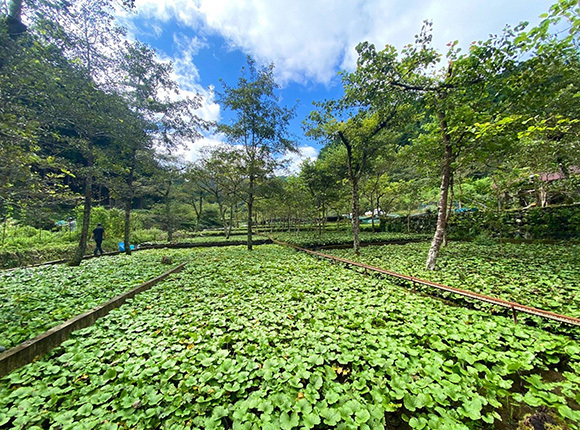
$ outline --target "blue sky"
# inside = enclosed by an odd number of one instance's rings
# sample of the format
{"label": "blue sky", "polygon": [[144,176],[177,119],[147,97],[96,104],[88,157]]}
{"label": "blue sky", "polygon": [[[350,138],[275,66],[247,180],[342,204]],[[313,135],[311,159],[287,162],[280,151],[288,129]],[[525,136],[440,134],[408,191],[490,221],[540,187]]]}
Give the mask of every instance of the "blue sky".
{"label": "blue sky", "polygon": [[[204,96],[204,104],[199,114],[207,119],[227,122],[231,114],[220,109],[211,88],[222,89],[221,79],[233,86],[249,54],[261,64],[274,63],[283,103],[292,106],[299,100],[296,118],[290,126],[303,155],[293,157],[292,169],[296,170],[301,158],[315,158],[321,145],[304,137],[300,123],[312,109],[312,101],[338,97],[341,91],[340,80],[337,76],[338,70],[352,70],[356,60],[355,45],[365,39],[380,47],[390,43],[399,48],[412,42],[425,19],[433,20],[434,45],[443,53],[448,42],[456,40],[465,48],[473,41],[485,39],[491,34],[497,34],[508,24],[515,25],[521,21],[538,22],[540,14],[547,12],[552,0],[294,0],[136,0],[136,12],[123,17],[132,37],[148,44],[157,50],[161,59],[174,61],[175,76],[186,94],[198,92]],[[204,139],[190,144],[185,157],[195,160],[199,147],[219,144],[221,136],[207,135]]]}

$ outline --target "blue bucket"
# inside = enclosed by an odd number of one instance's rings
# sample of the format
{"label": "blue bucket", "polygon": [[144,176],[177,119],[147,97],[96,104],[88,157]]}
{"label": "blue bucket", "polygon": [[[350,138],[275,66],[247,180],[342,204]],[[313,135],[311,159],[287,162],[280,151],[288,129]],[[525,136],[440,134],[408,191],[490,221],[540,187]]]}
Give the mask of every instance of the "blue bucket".
{"label": "blue bucket", "polygon": [[[119,242],[118,244],[119,252],[125,252],[125,246],[124,242]],[[134,245],[130,245],[130,249],[133,250],[134,250]]]}

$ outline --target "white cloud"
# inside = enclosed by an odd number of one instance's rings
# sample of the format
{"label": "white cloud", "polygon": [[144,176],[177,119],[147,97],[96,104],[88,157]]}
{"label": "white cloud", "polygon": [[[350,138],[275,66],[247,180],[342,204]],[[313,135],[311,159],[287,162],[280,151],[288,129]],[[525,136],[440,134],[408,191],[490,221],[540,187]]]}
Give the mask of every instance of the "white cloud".
{"label": "white cloud", "polygon": [[[172,79],[179,85],[179,92],[165,90],[161,95],[172,100],[199,99],[200,107],[193,113],[203,120],[210,122],[219,122],[221,115],[220,105],[215,100],[215,95],[213,87],[205,88],[199,82],[200,78],[199,71],[194,62],[194,56],[205,46],[205,42],[197,37],[189,37],[183,34],[174,34],[173,39],[174,43],[177,47],[175,56],[171,57],[164,53],[157,51],[157,58],[161,63],[173,63]],[[221,136],[207,133],[203,137],[195,141],[181,141],[178,148],[172,151],[184,161],[194,161],[200,158],[200,151],[203,147],[216,145],[221,143]],[[130,34],[131,39],[135,39],[134,34]]]}
{"label": "white cloud", "polygon": [[[211,134],[187,145],[188,146],[175,151],[183,161],[188,161],[195,162],[201,158],[205,150],[215,148],[227,144],[224,136],[220,134]],[[284,176],[294,174],[300,171],[300,166],[306,159],[314,161],[317,159],[319,150],[311,146],[301,146],[298,153],[288,152],[281,156],[280,160],[284,165],[284,167],[276,170],[275,174],[278,176]],[[243,147],[237,147],[240,149]]]}
{"label": "white cloud", "polygon": [[287,167],[277,170],[276,175],[281,176],[292,174],[294,174],[300,171],[300,167],[303,162],[308,159],[313,161],[317,159],[319,151],[315,148],[311,146],[301,146],[298,153],[287,152],[281,157],[284,161]]}
{"label": "white cloud", "polygon": [[[240,49],[256,58],[261,63],[275,62],[278,81],[284,84],[290,82],[315,82],[330,84],[339,69],[352,69],[356,61],[355,45],[367,39],[381,49],[387,42],[400,48],[413,41],[424,19],[433,19],[434,45],[443,53],[447,42],[457,39],[465,49],[472,41],[486,39],[490,33],[499,33],[506,24],[515,24],[523,20],[534,21],[539,14],[547,11],[553,0],[418,0],[410,2],[398,0],[259,0],[136,0],[137,12],[141,19],[139,29],[131,24],[131,14],[123,16],[133,34],[146,33],[158,37],[177,21],[181,32],[174,35],[175,57],[162,56],[163,60],[174,62],[174,77],[181,87],[181,96],[202,95],[202,104],[197,114],[207,121],[219,121],[221,116],[220,107],[216,102],[212,88],[204,88],[199,84],[200,72],[195,64],[195,55],[205,46],[204,37],[208,34],[218,34],[225,38],[233,49]],[[198,159],[200,147],[219,144],[224,140],[221,136],[208,135],[202,139],[189,145],[183,156],[189,160]],[[301,147],[302,155],[288,154],[284,157],[290,160],[289,172],[296,172],[300,163],[306,158],[316,159],[317,151],[313,146]]]}
{"label": "white cloud", "polygon": [[340,68],[353,68],[356,58],[355,45],[365,39],[381,47],[388,43],[399,47],[412,42],[424,19],[432,19],[434,23],[434,44],[443,52],[447,42],[457,39],[466,48],[471,41],[485,39],[491,33],[499,33],[505,24],[515,24],[523,20],[535,20],[539,14],[547,11],[552,0],[420,0],[410,1],[394,0],[285,0],[158,0],[137,0],[137,11],[144,17],[166,22],[172,19],[199,32],[208,31],[218,33],[228,40],[232,47],[241,49],[263,63],[274,61],[280,82],[298,82],[311,81],[329,83]]}
{"label": "white cloud", "polygon": [[177,153],[183,161],[190,162],[194,162],[200,159],[203,155],[203,151],[209,149],[218,147],[225,144],[225,142],[220,135],[213,135],[211,134],[204,137],[193,142],[188,143],[186,147],[178,150]]}
{"label": "white cloud", "polygon": [[[200,77],[199,72],[194,62],[194,57],[197,52],[205,46],[205,42],[197,37],[190,38],[182,34],[174,34],[174,42],[178,47],[176,56],[170,57],[163,54],[159,54],[160,61],[173,62],[173,80],[179,84],[179,93],[171,93],[167,95],[172,99],[195,98],[200,97],[200,106],[194,113],[205,121],[212,122],[218,122],[221,117],[220,105],[215,102],[215,95],[213,87],[206,88],[199,84]],[[198,149],[207,144],[217,140],[211,136],[207,136],[195,142],[188,143],[185,157],[189,160],[194,160],[199,158]]]}

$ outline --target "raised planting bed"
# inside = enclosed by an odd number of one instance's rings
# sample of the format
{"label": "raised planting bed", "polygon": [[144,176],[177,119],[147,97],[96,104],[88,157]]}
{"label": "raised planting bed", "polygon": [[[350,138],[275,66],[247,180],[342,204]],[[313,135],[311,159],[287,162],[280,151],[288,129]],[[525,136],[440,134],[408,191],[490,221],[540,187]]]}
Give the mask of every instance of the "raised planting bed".
{"label": "raised planting bed", "polygon": [[[202,247],[236,246],[245,245],[247,241],[246,237],[241,238],[240,236],[233,236],[228,239],[216,237],[202,237],[198,238],[180,239],[179,241],[168,243],[146,243],[142,245],[140,249],[159,249],[163,248],[174,249],[180,249]],[[253,241],[253,245],[260,245],[273,243],[270,239],[266,239],[258,236],[254,236]]]}
{"label": "raised planting bed", "polygon": [[106,315],[113,309],[117,308],[136,295],[150,288],[163,280],[172,274],[182,270],[186,262],[181,264],[158,276],[139,285],[134,288],[115,297],[101,305],[87,311],[58,325],[28,341],[22,343],[6,352],[0,354],[0,377],[8,374],[12,371],[25,365],[30,363],[41,356],[46,354],[66,340],[72,332],[90,326],[98,319]]}
{"label": "raised planting bed", "polygon": [[381,429],[385,428],[448,429],[516,428],[527,414],[544,413],[569,428],[578,428],[580,417],[577,400],[580,393],[580,345],[573,340],[478,311],[449,306],[439,300],[414,294],[383,279],[365,277],[301,253],[271,245],[247,251],[241,247],[187,251],[196,256],[181,274],[146,291],[86,329],[77,332],[48,357],[11,373],[0,381],[0,425],[8,428],[117,429],[143,428],[202,429]]}
{"label": "raised planting bed", "polygon": [[[274,239],[310,249],[323,249],[335,247],[352,247],[352,233],[347,231],[331,232],[326,231],[319,236],[317,232],[309,231],[297,233],[275,233],[271,235]],[[392,242],[398,242],[405,243],[419,241],[428,241],[431,237],[425,234],[405,233],[379,232],[374,233],[370,232],[360,232],[360,239],[363,244],[382,244]]]}
{"label": "raised planting bed", "polygon": [[124,292],[168,270],[168,265],[161,263],[162,255],[171,256],[175,264],[183,260],[185,254],[176,251],[160,250],[136,253],[130,256],[120,255],[84,260],[79,267],[70,267],[64,264],[12,270],[0,273],[0,346],[8,349],[36,336],[74,316],[103,303],[115,296]]}
{"label": "raised planting bed", "polygon": [[[425,270],[425,263],[430,243],[411,243],[401,246],[383,246],[363,249],[358,257],[350,250],[329,250],[325,253],[380,267],[392,271],[476,292],[575,317],[580,317],[580,245],[560,242],[559,244],[512,244],[508,243],[483,245],[464,242],[450,242],[448,246],[441,248],[436,271]],[[570,328],[570,333],[580,335],[579,328]],[[453,298],[453,294],[441,293],[446,298]],[[477,307],[485,307],[488,305],[473,303]],[[435,292],[427,288],[422,291]],[[556,327],[560,327],[551,323],[545,323]]]}

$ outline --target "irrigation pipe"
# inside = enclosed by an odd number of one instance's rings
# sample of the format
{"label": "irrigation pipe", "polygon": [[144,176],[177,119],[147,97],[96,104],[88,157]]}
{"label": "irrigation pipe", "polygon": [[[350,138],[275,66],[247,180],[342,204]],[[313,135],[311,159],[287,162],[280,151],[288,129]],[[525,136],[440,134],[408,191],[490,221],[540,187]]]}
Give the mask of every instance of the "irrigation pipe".
{"label": "irrigation pipe", "polygon": [[401,279],[416,284],[434,288],[495,305],[512,310],[514,320],[517,324],[517,311],[555,321],[569,324],[580,327],[580,319],[573,317],[544,310],[524,305],[519,303],[477,293],[471,291],[449,286],[394,272],[380,268],[311,250],[287,243],[274,240],[272,241],[279,245],[290,247],[308,254],[353,266],[360,267],[366,270]]}

